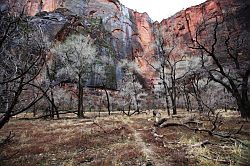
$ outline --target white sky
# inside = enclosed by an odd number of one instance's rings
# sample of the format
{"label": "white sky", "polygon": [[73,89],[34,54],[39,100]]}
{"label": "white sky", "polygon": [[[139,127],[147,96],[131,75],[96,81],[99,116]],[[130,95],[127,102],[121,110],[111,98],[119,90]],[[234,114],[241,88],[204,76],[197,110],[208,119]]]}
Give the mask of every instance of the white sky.
{"label": "white sky", "polygon": [[150,18],[154,20],[155,21],[160,21],[165,18],[167,18],[173,15],[179,11],[183,9],[185,9],[192,6],[197,5],[203,2],[205,2],[205,0],[119,0],[122,4],[129,8],[133,9],[141,13],[146,12],[149,14]]}

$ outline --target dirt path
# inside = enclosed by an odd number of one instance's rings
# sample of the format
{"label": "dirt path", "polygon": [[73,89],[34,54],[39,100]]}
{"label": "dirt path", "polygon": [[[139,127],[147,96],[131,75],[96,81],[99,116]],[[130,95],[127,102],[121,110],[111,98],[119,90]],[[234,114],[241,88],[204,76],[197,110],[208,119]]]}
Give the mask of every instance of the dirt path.
{"label": "dirt path", "polygon": [[140,148],[143,153],[146,157],[147,161],[147,165],[153,164],[151,165],[158,165],[156,166],[160,165],[158,161],[155,157],[156,155],[151,148],[151,147],[146,145],[146,144],[141,137],[140,133],[134,129],[134,137],[137,144]]}
{"label": "dirt path", "polygon": [[123,121],[125,124],[129,126],[129,127],[134,133],[135,142],[136,142],[139,148],[140,148],[147,160],[147,164],[146,162],[145,166],[167,166],[163,159],[161,159],[157,158],[157,155],[153,150],[151,145],[147,145],[146,143],[141,136],[141,130],[139,131],[136,130],[133,126],[134,121],[130,120],[128,121]]}

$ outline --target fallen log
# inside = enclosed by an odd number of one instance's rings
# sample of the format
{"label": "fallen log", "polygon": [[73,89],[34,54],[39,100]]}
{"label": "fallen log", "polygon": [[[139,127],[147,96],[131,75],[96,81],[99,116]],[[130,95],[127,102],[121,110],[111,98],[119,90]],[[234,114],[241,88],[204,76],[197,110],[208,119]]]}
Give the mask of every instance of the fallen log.
{"label": "fallen log", "polygon": [[210,158],[206,156],[201,155],[201,157],[205,158],[205,159],[214,161],[219,162],[225,164],[229,164],[227,165],[231,164],[231,161],[227,160],[223,160]]}
{"label": "fallen log", "polygon": [[203,125],[203,123],[202,122],[192,121],[188,121],[183,124],[193,124],[199,126]]}
{"label": "fallen log", "polygon": [[204,140],[206,141],[199,142],[193,145],[190,146],[192,147],[204,147],[209,144],[213,144],[208,140]]}
{"label": "fallen log", "polygon": [[212,135],[219,136],[225,138],[230,138],[231,135],[228,135],[217,132],[214,132],[214,131],[202,128],[201,129],[199,128],[193,128],[188,126],[188,125],[180,123],[163,123],[165,124],[161,124],[159,127],[161,128],[175,126],[180,127],[184,127],[190,130],[192,130],[196,132],[205,132],[212,136]]}
{"label": "fallen log", "polygon": [[[201,128],[193,128],[188,126],[188,125],[180,123],[164,123],[159,126],[161,128],[175,126],[179,127],[183,127],[193,131],[196,133],[197,132],[203,132],[207,133],[211,136],[217,136],[219,137],[228,139],[235,142],[236,141],[247,147],[249,146],[247,145],[235,137],[230,133],[227,133],[217,132],[212,129],[212,130]],[[243,127],[239,128],[242,129],[242,128]]]}
{"label": "fallen log", "polygon": [[168,120],[165,118],[163,118],[159,120],[154,123],[154,126],[159,127],[165,122]]}

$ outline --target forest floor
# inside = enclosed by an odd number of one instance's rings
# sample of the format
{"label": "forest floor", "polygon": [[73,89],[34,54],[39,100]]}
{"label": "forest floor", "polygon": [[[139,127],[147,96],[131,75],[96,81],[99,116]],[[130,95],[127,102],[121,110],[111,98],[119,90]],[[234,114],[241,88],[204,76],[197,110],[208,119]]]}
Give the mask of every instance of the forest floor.
{"label": "forest floor", "polygon": [[[74,117],[64,117],[58,120],[26,120],[18,118],[14,118],[0,130],[0,141],[7,137],[10,131],[15,135],[12,139],[3,145],[0,144],[0,166],[12,166],[23,165],[27,166],[42,165],[69,166],[73,165],[94,166],[104,166],[121,165],[134,166],[138,165],[147,166],[158,166],[211,165],[249,165],[250,151],[249,145],[250,139],[250,123],[240,118],[238,113],[233,111],[219,113],[216,124],[220,126],[215,131],[226,135],[231,132],[230,138],[225,138],[210,135],[206,132],[195,132],[182,126],[154,127],[155,119],[151,112],[129,117],[117,114],[109,116],[102,114],[100,118],[93,113],[86,113],[87,119],[78,119]],[[168,120],[164,123],[184,124],[184,122],[193,121],[198,122],[195,127],[210,129],[214,127],[211,122],[205,115],[200,115],[194,112],[190,113],[179,110],[178,116],[168,117],[163,111],[160,115]]]}

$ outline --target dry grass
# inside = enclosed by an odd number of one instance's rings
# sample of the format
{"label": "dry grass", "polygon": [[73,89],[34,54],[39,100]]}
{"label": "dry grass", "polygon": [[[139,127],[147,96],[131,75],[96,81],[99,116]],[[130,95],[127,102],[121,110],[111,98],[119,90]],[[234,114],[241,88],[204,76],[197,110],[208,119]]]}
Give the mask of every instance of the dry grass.
{"label": "dry grass", "polygon": [[[151,165],[142,149],[139,147],[134,135],[135,132],[139,133],[141,139],[147,148],[153,151],[154,164],[161,163],[166,163],[163,165],[174,165],[178,166],[187,165],[221,165],[221,160],[231,161],[230,165],[236,165],[239,158],[245,158],[245,151],[243,146],[237,143],[233,143],[228,140],[222,140],[216,137],[212,137],[205,133],[195,133],[182,127],[153,128],[154,119],[151,114],[142,114],[130,117],[120,115],[100,117],[88,119],[79,119],[69,118],[65,119],[48,121],[44,120],[31,120],[33,121],[13,119],[0,131],[0,139],[3,139],[11,131],[15,133],[14,139],[9,143],[0,148],[0,157],[4,157],[0,165],[7,166],[23,165],[27,166],[40,165],[60,165],[64,166],[85,165],[97,166],[124,165]],[[222,113],[223,120],[223,124],[219,130],[222,131],[237,131],[243,122],[236,113],[232,112]],[[201,118],[198,113],[187,114],[187,112],[179,111],[179,116],[167,117],[166,112],[162,112],[162,117],[168,118],[168,122],[174,122],[178,123],[190,119],[202,120],[204,127],[211,127],[211,124],[205,118]],[[245,122],[244,126],[241,132],[236,136],[244,140],[249,140],[250,132],[249,130],[250,122]],[[214,144],[203,147],[191,147],[195,144],[204,140],[208,140]],[[164,137],[154,137],[153,130],[159,135]],[[90,113],[88,116],[92,117]]]}

